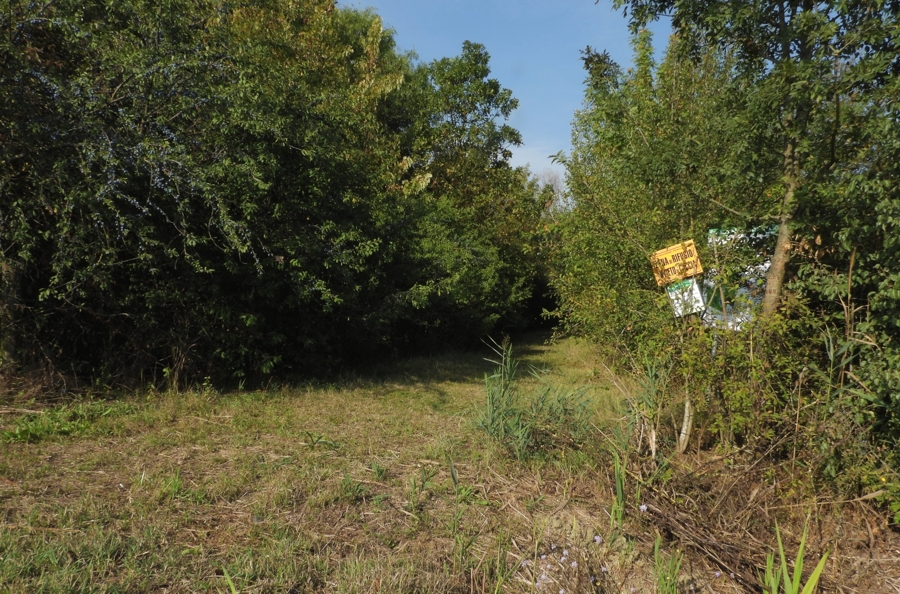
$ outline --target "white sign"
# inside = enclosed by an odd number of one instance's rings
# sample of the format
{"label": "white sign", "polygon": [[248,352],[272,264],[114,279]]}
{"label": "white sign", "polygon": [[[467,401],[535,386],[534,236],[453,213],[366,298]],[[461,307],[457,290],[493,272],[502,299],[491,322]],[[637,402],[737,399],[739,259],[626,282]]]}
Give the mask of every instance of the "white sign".
{"label": "white sign", "polygon": [[705,306],[701,292],[695,277],[670,284],[666,288],[668,296],[676,317],[682,317],[703,311]]}

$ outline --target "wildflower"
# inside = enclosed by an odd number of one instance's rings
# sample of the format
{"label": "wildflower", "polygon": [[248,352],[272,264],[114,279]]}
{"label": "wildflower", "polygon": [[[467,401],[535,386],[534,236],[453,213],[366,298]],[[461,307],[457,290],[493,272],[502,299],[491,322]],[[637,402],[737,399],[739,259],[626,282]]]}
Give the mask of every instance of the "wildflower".
{"label": "wildflower", "polygon": [[547,556],[548,555],[544,554],[540,556],[541,560],[545,560]]}
{"label": "wildflower", "polygon": [[573,561],[571,564],[571,567],[576,568],[578,565],[577,561]]}
{"label": "wildflower", "polygon": [[717,578],[721,577],[721,572],[719,571],[715,571],[714,576],[715,574],[715,578]]}
{"label": "wildflower", "polygon": [[606,573],[608,570],[606,566],[602,566],[601,568],[601,572]]}
{"label": "wildflower", "polygon": [[600,544],[603,540],[601,536],[599,534],[594,536],[594,541],[596,544]]}
{"label": "wildflower", "polygon": [[730,574],[730,577],[732,580],[735,579],[735,575],[732,571]]}
{"label": "wildflower", "polygon": [[558,547],[554,544],[551,544],[551,550],[554,550]]}
{"label": "wildflower", "polygon": [[564,550],[562,554],[565,558],[566,555],[567,557],[569,553],[568,550]]}
{"label": "wildflower", "polygon": [[564,589],[560,589],[559,592],[559,594],[565,594],[565,590]]}
{"label": "wildflower", "polygon": [[589,579],[590,583],[594,584],[596,580],[595,576],[591,575]]}
{"label": "wildflower", "polygon": [[639,511],[642,512],[642,513],[647,511],[648,510],[648,506],[645,504],[641,504],[639,507]]}
{"label": "wildflower", "polygon": [[630,587],[630,592],[632,593],[636,592],[636,591],[635,587],[631,586],[633,587]]}

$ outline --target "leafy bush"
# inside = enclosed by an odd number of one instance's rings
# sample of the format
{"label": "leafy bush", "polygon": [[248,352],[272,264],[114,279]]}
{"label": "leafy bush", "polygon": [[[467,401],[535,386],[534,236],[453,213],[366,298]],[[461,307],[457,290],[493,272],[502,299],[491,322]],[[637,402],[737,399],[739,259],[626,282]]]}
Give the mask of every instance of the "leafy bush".
{"label": "leafy bush", "polygon": [[0,84],[4,99],[0,119],[0,362],[64,372],[79,379],[103,377],[105,383],[190,385],[208,376],[217,383],[260,380],[276,371],[310,373],[421,344],[470,341],[493,328],[522,322],[518,312],[532,292],[536,266],[532,238],[544,205],[527,170],[510,166],[508,147],[519,142],[519,134],[504,123],[517,105],[510,91],[490,77],[489,55],[481,45],[465,43],[461,56],[420,65],[395,47],[393,34],[373,12],[335,6],[331,0],[221,2],[170,0],[164,10],[142,0],[115,2],[62,0],[48,4],[14,3],[0,17]]}
{"label": "leafy bush", "polygon": [[[818,486],[834,487],[844,495],[877,494],[900,518],[897,441],[900,413],[895,387],[900,379],[900,293],[897,289],[898,226],[897,171],[900,153],[895,77],[867,78],[885,64],[878,55],[888,48],[866,48],[859,66],[832,73],[833,56],[825,43],[815,48],[826,69],[803,71],[813,88],[830,90],[814,97],[790,96],[810,108],[799,121],[779,102],[796,88],[780,77],[793,70],[764,69],[716,36],[729,31],[682,14],[683,36],[674,37],[660,66],[653,63],[649,34],[642,29],[635,37],[635,67],[625,74],[606,54],[587,49],[583,58],[588,74],[585,108],[575,116],[572,155],[564,158],[571,197],[549,239],[552,284],[559,297],[562,329],[594,339],[621,373],[629,373],[646,384],[632,407],[654,454],[659,431],[671,430],[659,417],[677,418],[676,403],[686,401],[685,418],[698,425],[703,447],[742,447],[779,459],[800,460]],[[656,249],[693,238],[703,263],[706,300],[721,312],[677,319],[652,274],[648,258]],[[854,38],[855,18],[871,19],[873,28],[898,19],[898,13],[855,15],[856,7],[836,7],[847,28],[821,30]],[[778,263],[785,265],[786,291],[747,280],[751,273],[772,283]],[[769,229],[778,226],[782,251],[776,253]],[[661,390],[654,387],[661,377],[651,370],[667,370]],[[650,9],[633,15],[637,22],[655,13]]]}

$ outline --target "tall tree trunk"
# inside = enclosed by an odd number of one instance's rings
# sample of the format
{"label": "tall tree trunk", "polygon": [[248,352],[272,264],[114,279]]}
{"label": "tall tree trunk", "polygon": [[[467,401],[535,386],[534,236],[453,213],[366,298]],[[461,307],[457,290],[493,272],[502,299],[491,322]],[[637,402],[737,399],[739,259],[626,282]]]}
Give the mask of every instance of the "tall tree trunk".
{"label": "tall tree trunk", "polygon": [[770,264],[766,279],[766,286],[763,304],[763,315],[768,316],[776,311],[781,301],[787,265],[790,259],[791,243],[790,224],[797,210],[795,194],[800,184],[800,168],[796,148],[796,144],[793,140],[788,142],[784,152],[784,163],[783,167],[785,184],[785,193],[782,203],[775,249],[771,257]]}
{"label": "tall tree trunk", "polygon": [[[797,211],[796,194],[801,182],[801,165],[798,150],[799,141],[808,133],[807,128],[811,107],[807,99],[792,98],[788,94],[786,104],[788,117],[783,123],[787,136],[787,140],[783,155],[783,177],[785,185],[785,193],[782,203],[775,249],[770,261],[763,304],[763,315],[768,316],[776,311],[781,302],[786,271],[790,258],[791,244],[790,224]],[[779,35],[782,47],[780,62],[793,62],[791,38],[795,40],[797,47],[797,59],[801,62],[811,59],[812,46],[806,34],[797,30],[791,31],[793,19],[798,18],[796,10],[798,6],[791,10],[791,24],[788,20],[789,2],[782,2],[778,4],[779,12]],[[814,4],[809,0],[802,0],[802,12],[811,12]],[[789,89],[796,80],[790,77],[783,83]]]}

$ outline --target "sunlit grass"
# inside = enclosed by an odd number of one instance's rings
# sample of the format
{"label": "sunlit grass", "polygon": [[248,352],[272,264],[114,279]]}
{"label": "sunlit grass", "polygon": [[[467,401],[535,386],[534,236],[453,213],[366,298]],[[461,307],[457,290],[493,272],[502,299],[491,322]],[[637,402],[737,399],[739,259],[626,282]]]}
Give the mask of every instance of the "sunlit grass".
{"label": "sunlit grass", "polygon": [[[228,591],[249,592],[560,592],[646,591],[655,585],[651,540],[642,545],[609,519],[616,503],[636,507],[614,489],[614,459],[599,433],[589,446],[562,447],[548,455],[518,461],[478,428],[477,419],[485,404],[485,374],[493,371],[488,347],[480,351],[406,360],[319,385],[273,386],[269,390],[220,394],[208,389],[174,394],[156,393],[85,404],[102,414],[81,415],[78,431],[64,432],[39,416],[67,419],[72,406],[0,417],[0,429],[7,436],[0,455],[0,590],[13,592]],[[589,345],[571,339],[547,345],[540,336],[514,343],[514,354],[539,377],[522,374],[523,393],[549,382],[563,390],[580,389],[590,403],[590,422],[599,429],[617,417],[619,393],[610,389]],[[17,439],[14,429],[27,425],[32,439]],[[629,508],[624,523],[639,514]]]}

